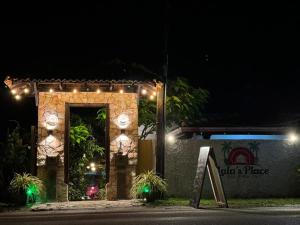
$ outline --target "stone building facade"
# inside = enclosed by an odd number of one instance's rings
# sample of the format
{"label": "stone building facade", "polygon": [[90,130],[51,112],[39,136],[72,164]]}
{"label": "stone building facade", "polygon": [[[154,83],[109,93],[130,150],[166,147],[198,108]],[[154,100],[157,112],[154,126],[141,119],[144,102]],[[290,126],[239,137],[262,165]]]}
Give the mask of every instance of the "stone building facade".
{"label": "stone building facade", "polygon": [[[64,201],[68,200],[68,186],[65,181],[65,168],[64,161],[66,127],[65,129],[66,119],[66,104],[99,104],[105,104],[108,108],[110,151],[110,173],[109,182],[107,185],[107,198],[113,200],[117,199],[118,184],[116,163],[117,153],[120,146],[120,141],[122,141],[122,156],[127,158],[125,169],[123,165],[123,173],[125,173],[125,183],[122,184],[126,191],[126,197],[129,198],[129,191],[133,177],[136,175],[138,132],[138,93],[119,93],[105,92],[101,93],[91,92],[38,92],[38,135],[37,158],[37,175],[45,181],[49,180],[49,168],[47,165],[47,159],[55,159],[56,163],[56,176],[54,184],[55,186],[55,199],[59,201]],[[121,114],[126,115],[129,120],[129,125],[122,132],[118,124],[118,119]]]}

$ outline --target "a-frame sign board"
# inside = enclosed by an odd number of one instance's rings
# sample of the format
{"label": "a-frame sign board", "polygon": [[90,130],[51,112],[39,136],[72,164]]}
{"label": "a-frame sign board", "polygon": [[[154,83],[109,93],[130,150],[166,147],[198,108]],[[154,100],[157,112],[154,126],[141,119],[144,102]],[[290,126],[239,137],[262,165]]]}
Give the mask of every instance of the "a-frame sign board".
{"label": "a-frame sign board", "polygon": [[213,192],[217,205],[221,207],[228,208],[228,206],[220,175],[217,166],[216,158],[212,147],[201,147],[200,149],[197,168],[196,174],[194,182],[193,198],[190,203],[191,206],[195,208],[199,208],[200,201],[203,188],[204,181],[206,170],[208,172]]}

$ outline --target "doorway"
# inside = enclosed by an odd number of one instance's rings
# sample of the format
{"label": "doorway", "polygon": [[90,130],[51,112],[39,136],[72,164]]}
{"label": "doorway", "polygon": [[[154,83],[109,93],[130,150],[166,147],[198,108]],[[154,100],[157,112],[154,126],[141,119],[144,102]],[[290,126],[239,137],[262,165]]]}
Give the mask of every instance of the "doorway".
{"label": "doorway", "polygon": [[108,104],[66,104],[66,129],[65,144],[65,176],[68,186],[68,200],[100,200],[105,198],[105,186],[108,181],[109,175],[109,161],[110,157],[109,138],[108,132],[109,132]]}

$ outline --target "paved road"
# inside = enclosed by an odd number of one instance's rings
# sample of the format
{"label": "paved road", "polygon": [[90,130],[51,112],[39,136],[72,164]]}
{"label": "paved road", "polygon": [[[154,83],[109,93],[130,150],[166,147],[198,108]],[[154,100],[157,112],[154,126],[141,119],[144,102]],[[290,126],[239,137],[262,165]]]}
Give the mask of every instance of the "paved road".
{"label": "paved road", "polygon": [[3,225],[97,225],[108,225],[112,224],[133,225],[159,225],[163,224],[182,225],[192,225],[196,224],[205,225],[285,225],[300,225],[300,208],[285,208],[251,209],[236,210],[230,209],[213,209],[199,210],[187,208],[176,209],[172,208],[156,208],[154,209],[140,209],[126,210],[78,211],[66,211],[44,212],[10,213],[0,214],[0,224]]}

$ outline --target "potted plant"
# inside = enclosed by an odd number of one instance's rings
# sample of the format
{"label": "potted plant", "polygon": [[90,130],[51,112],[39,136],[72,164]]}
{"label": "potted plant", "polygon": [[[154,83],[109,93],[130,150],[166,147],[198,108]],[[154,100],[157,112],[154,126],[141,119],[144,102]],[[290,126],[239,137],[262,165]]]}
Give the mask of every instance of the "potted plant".
{"label": "potted plant", "polygon": [[157,200],[155,199],[160,199],[166,194],[167,190],[167,185],[166,181],[155,174],[154,171],[148,171],[139,175],[134,179],[132,187],[130,192],[131,192],[132,197],[146,199],[147,202],[151,202]]}
{"label": "potted plant", "polygon": [[11,180],[10,184],[10,188],[15,194],[15,199],[17,204],[20,205],[24,205],[28,202],[29,203],[33,203],[37,201],[37,198],[41,197],[41,196],[45,189],[43,183],[39,178],[28,173],[23,173],[22,175],[17,173],[15,173],[15,177]]}

